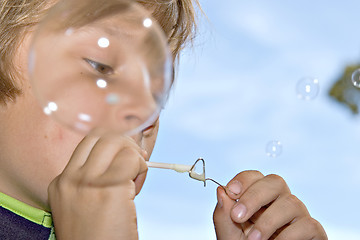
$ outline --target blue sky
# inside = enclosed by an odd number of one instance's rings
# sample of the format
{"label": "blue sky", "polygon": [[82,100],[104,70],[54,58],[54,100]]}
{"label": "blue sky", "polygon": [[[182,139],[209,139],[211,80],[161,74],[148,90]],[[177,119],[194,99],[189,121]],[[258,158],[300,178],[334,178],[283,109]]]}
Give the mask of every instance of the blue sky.
{"label": "blue sky", "polygon": [[[204,157],[207,165],[207,175],[225,184],[238,172],[255,168],[266,174],[274,173],[282,176],[296,195],[307,205],[312,216],[320,221],[326,229],[330,239],[360,240],[360,224],[358,220],[360,193],[360,154],[359,150],[360,136],[360,119],[328,97],[327,93],[332,84],[341,74],[346,64],[360,63],[360,37],[358,11],[360,2],[354,0],[336,1],[269,1],[263,0],[249,1],[200,1],[209,21],[202,18],[199,26],[200,34],[193,49],[186,50],[181,58],[176,86],[162,115],[159,136],[152,161],[191,164],[199,157]],[[140,235],[140,239],[215,239],[212,223],[212,213],[216,203],[215,185],[210,182],[205,189],[201,183],[191,179],[187,175],[165,170],[150,169],[144,188],[136,200]],[[298,100],[295,89],[296,83],[303,77],[319,78],[320,92],[313,101]],[[270,159],[265,152],[267,141],[278,140],[284,145],[282,155]]]}

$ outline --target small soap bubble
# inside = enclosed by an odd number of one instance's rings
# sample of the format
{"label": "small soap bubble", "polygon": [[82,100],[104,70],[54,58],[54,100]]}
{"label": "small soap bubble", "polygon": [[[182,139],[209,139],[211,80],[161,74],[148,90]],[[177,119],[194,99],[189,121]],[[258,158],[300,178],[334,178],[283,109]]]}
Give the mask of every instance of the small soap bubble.
{"label": "small soap bubble", "polygon": [[355,70],[352,74],[351,78],[352,82],[355,87],[360,88],[360,69],[356,69],[358,70]]}
{"label": "small soap bubble", "polygon": [[267,156],[272,157],[278,157],[282,152],[282,145],[280,141],[276,140],[271,140],[273,141],[268,142],[266,146],[266,152]]}
{"label": "small soap bubble", "polygon": [[320,87],[319,86],[319,80],[315,78],[311,78],[307,77],[299,80],[296,86],[296,90],[298,98],[306,100],[310,100],[314,99],[318,95]]}

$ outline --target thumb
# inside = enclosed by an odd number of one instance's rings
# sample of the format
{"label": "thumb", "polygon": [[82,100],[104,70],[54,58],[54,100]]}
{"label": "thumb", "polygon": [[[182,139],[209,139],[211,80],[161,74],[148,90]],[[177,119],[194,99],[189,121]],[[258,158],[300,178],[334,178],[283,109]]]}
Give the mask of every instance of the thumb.
{"label": "thumb", "polygon": [[217,187],[217,196],[218,202],[214,211],[213,218],[217,239],[218,240],[245,240],[246,238],[242,229],[241,224],[237,223],[232,220],[230,215],[232,207],[236,202],[229,197],[228,196],[225,191],[222,187]]}

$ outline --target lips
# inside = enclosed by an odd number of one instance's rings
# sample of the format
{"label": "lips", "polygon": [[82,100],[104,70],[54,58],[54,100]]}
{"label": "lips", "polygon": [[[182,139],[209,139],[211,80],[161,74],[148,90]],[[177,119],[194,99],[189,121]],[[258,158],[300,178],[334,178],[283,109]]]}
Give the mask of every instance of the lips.
{"label": "lips", "polygon": [[142,173],[141,173],[134,179],[135,187],[135,195],[138,195],[140,192],[142,188],[145,181],[147,175],[147,171]]}

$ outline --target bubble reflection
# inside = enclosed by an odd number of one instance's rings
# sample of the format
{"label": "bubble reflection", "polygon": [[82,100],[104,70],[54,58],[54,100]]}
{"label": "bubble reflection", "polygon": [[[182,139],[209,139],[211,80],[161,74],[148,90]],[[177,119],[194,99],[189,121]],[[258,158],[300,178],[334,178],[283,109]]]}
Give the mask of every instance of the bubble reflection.
{"label": "bubble reflection", "polygon": [[352,77],[351,78],[352,82],[355,87],[360,88],[360,69],[355,70],[352,74]]}
{"label": "bubble reflection", "polygon": [[271,140],[273,141],[269,141],[266,146],[266,152],[267,156],[272,157],[279,157],[277,156],[281,155],[283,146],[282,145],[280,141],[276,140]]}

